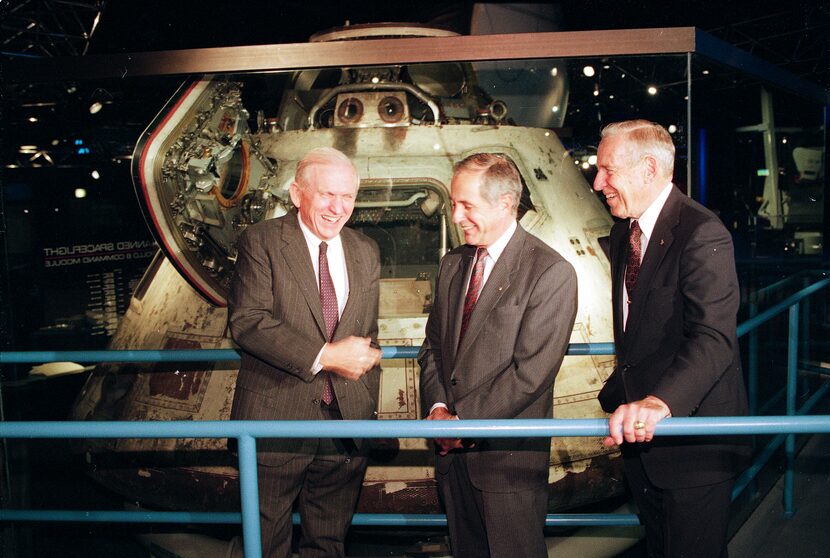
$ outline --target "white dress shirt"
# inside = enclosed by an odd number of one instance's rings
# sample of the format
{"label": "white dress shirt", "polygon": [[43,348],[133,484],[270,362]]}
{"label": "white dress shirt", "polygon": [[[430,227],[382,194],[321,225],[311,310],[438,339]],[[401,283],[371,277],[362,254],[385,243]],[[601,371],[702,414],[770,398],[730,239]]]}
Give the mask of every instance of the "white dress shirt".
{"label": "white dress shirt", "polygon": [[[349,293],[349,288],[345,257],[340,234],[326,242],[328,246],[326,255],[328,260],[329,270],[336,294],[338,306],[338,315],[342,315]],[[319,248],[322,241],[303,223],[302,219],[298,214],[298,221],[308,248],[317,283],[318,293],[320,284],[319,269]],[[322,370],[320,359],[324,348],[321,348],[310,371],[315,374]]]}
{"label": "white dress shirt", "polygon": [[[487,256],[485,259],[485,265],[480,289],[482,289],[488,280],[494,266],[505,249],[507,244],[511,239],[517,228],[517,223],[514,219],[511,224],[505,232],[494,242],[489,246],[486,247],[487,251]],[[467,288],[469,288],[469,277],[468,282]],[[472,274],[472,266],[471,268],[471,276]]]}

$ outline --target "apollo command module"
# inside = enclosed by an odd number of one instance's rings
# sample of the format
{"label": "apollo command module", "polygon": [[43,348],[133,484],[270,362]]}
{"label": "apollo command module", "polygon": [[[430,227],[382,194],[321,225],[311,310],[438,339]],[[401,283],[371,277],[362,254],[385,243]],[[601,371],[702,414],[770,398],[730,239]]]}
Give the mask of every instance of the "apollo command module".
{"label": "apollo command module", "polygon": [[[298,161],[311,147],[332,146],[346,153],[357,167],[362,181],[350,226],[372,237],[380,246],[381,264],[379,339],[382,345],[419,346],[422,342],[440,257],[463,240],[450,215],[449,187],[454,163],[475,152],[500,152],[514,161],[521,173],[524,187],[519,212],[521,225],[557,250],[576,268],[579,284],[579,308],[571,343],[611,342],[612,338],[610,266],[599,240],[608,235],[613,221],[553,131],[537,119],[512,117],[522,111],[519,93],[495,99],[488,81],[494,75],[485,64],[444,63],[309,70],[287,73],[228,76],[203,75],[185,82],[140,138],[133,157],[134,183],[146,217],[161,250],[143,277],[109,347],[113,349],[179,349],[234,348],[227,326],[226,300],[240,232],[253,223],[285,214],[291,207],[288,191]],[[200,439],[83,440],[83,447],[96,480],[131,499],[151,506],[191,510],[239,510],[237,462],[224,440]],[[72,420],[228,420],[238,361],[171,364],[102,364],[93,371],[74,406]],[[440,513],[434,474],[431,442],[423,439],[390,440],[374,451],[358,506],[359,512]],[[619,454],[602,446],[600,438],[554,438],[550,459],[550,510],[558,510],[600,500],[623,491]],[[595,397],[614,366],[613,356],[567,356],[555,383],[554,410],[556,418],[605,417]],[[418,368],[413,358],[383,360],[379,419],[419,419]],[[557,61],[533,61],[546,78],[537,104],[567,103],[566,71],[550,71]],[[246,89],[252,80],[282,94],[273,115],[266,108],[247,105]],[[333,33],[318,40],[344,38]]]}

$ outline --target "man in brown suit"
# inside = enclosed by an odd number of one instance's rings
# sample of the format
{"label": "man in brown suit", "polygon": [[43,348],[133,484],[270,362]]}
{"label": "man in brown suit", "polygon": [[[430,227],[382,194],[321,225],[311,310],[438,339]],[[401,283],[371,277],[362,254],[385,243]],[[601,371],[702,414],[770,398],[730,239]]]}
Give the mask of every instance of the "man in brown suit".
{"label": "man in brown suit", "polygon": [[[239,237],[236,270],[229,298],[229,324],[234,339],[243,351],[232,409],[232,419],[293,420],[370,419],[377,415],[380,351],[376,348],[379,287],[379,253],[374,241],[344,226],[352,214],[359,185],[357,171],[346,156],[332,148],[317,148],[308,153],[299,164],[289,192],[298,211],[251,226]],[[354,511],[367,462],[362,440],[302,439],[258,440],[258,473],[263,557],[280,558],[291,556],[291,507],[296,499],[303,529],[299,547],[301,557],[344,557],[344,539]]]}
{"label": "man in brown suit", "polygon": [[[422,407],[429,420],[552,418],[554,380],[564,357],[577,311],[577,280],[573,267],[555,251],[525,230],[515,221],[522,188],[517,167],[502,154],[476,154],[458,163],[451,185],[453,220],[463,231],[466,243],[448,253],[441,261],[434,305],[427,324],[425,341],[420,354]],[[547,557],[543,532],[548,496],[550,438],[493,439],[469,440],[437,439],[436,477],[447,512],[452,549],[454,558]]]}

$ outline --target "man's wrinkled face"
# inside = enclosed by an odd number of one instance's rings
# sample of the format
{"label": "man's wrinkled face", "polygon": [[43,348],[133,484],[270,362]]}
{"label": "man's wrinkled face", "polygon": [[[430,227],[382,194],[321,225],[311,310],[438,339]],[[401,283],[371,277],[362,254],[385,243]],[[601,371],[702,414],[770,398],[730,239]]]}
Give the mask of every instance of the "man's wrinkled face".
{"label": "man's wrinkled face", "polygon": [[480,193],[481,174],[470,172],[460,172],[455,175],[451,184],[452,219],[454,223],[460,226],[464,234],[465,243],[476,246],[489,246],[498,239],[514,219],[511,209],[510,195],[503,195],[494,203],[488,202]]}
{"label": "man's wrinkled face", "polygon": [[606,137],[601,141],[597,156],[597,174],[592,188],[603,193],[612,214],[619,218],[638,218],[647,209],[651,202],[651,193],[647,187],[647,181],[644,171],[644,162],[642,158],[637,157],[634,151],[626,141],[625,133]]}
{"label": "man's wrinkled face", "polygon": [[350,165],[333,163],[334,164],[318,164],[309,168],[307,174],[307,184],[300,185],[296,181],[291,183],[290,192],[292,201],[298,209],[300,217],[305,225],[321,240],[330,240],[338,235],[353,213],[358,187],[358,179],[355,171]]}

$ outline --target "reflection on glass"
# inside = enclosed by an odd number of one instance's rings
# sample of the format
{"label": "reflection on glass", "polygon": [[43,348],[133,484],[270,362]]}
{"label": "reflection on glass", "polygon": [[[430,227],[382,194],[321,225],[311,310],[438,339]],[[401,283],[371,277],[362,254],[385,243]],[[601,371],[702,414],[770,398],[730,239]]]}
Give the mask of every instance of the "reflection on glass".
{"label": "reflection on glass", "polygon": [[692,122],[698,155],[695,160],[693,193],[706,204],[720,212],[722,219],[733,230],[738,257],[815,257],[823,252],[824,206],[824,132],[822,127],[824,106],[820,103],[805,99],[758,81],[703,57],[695,57],[693,61],[692,102]]}

